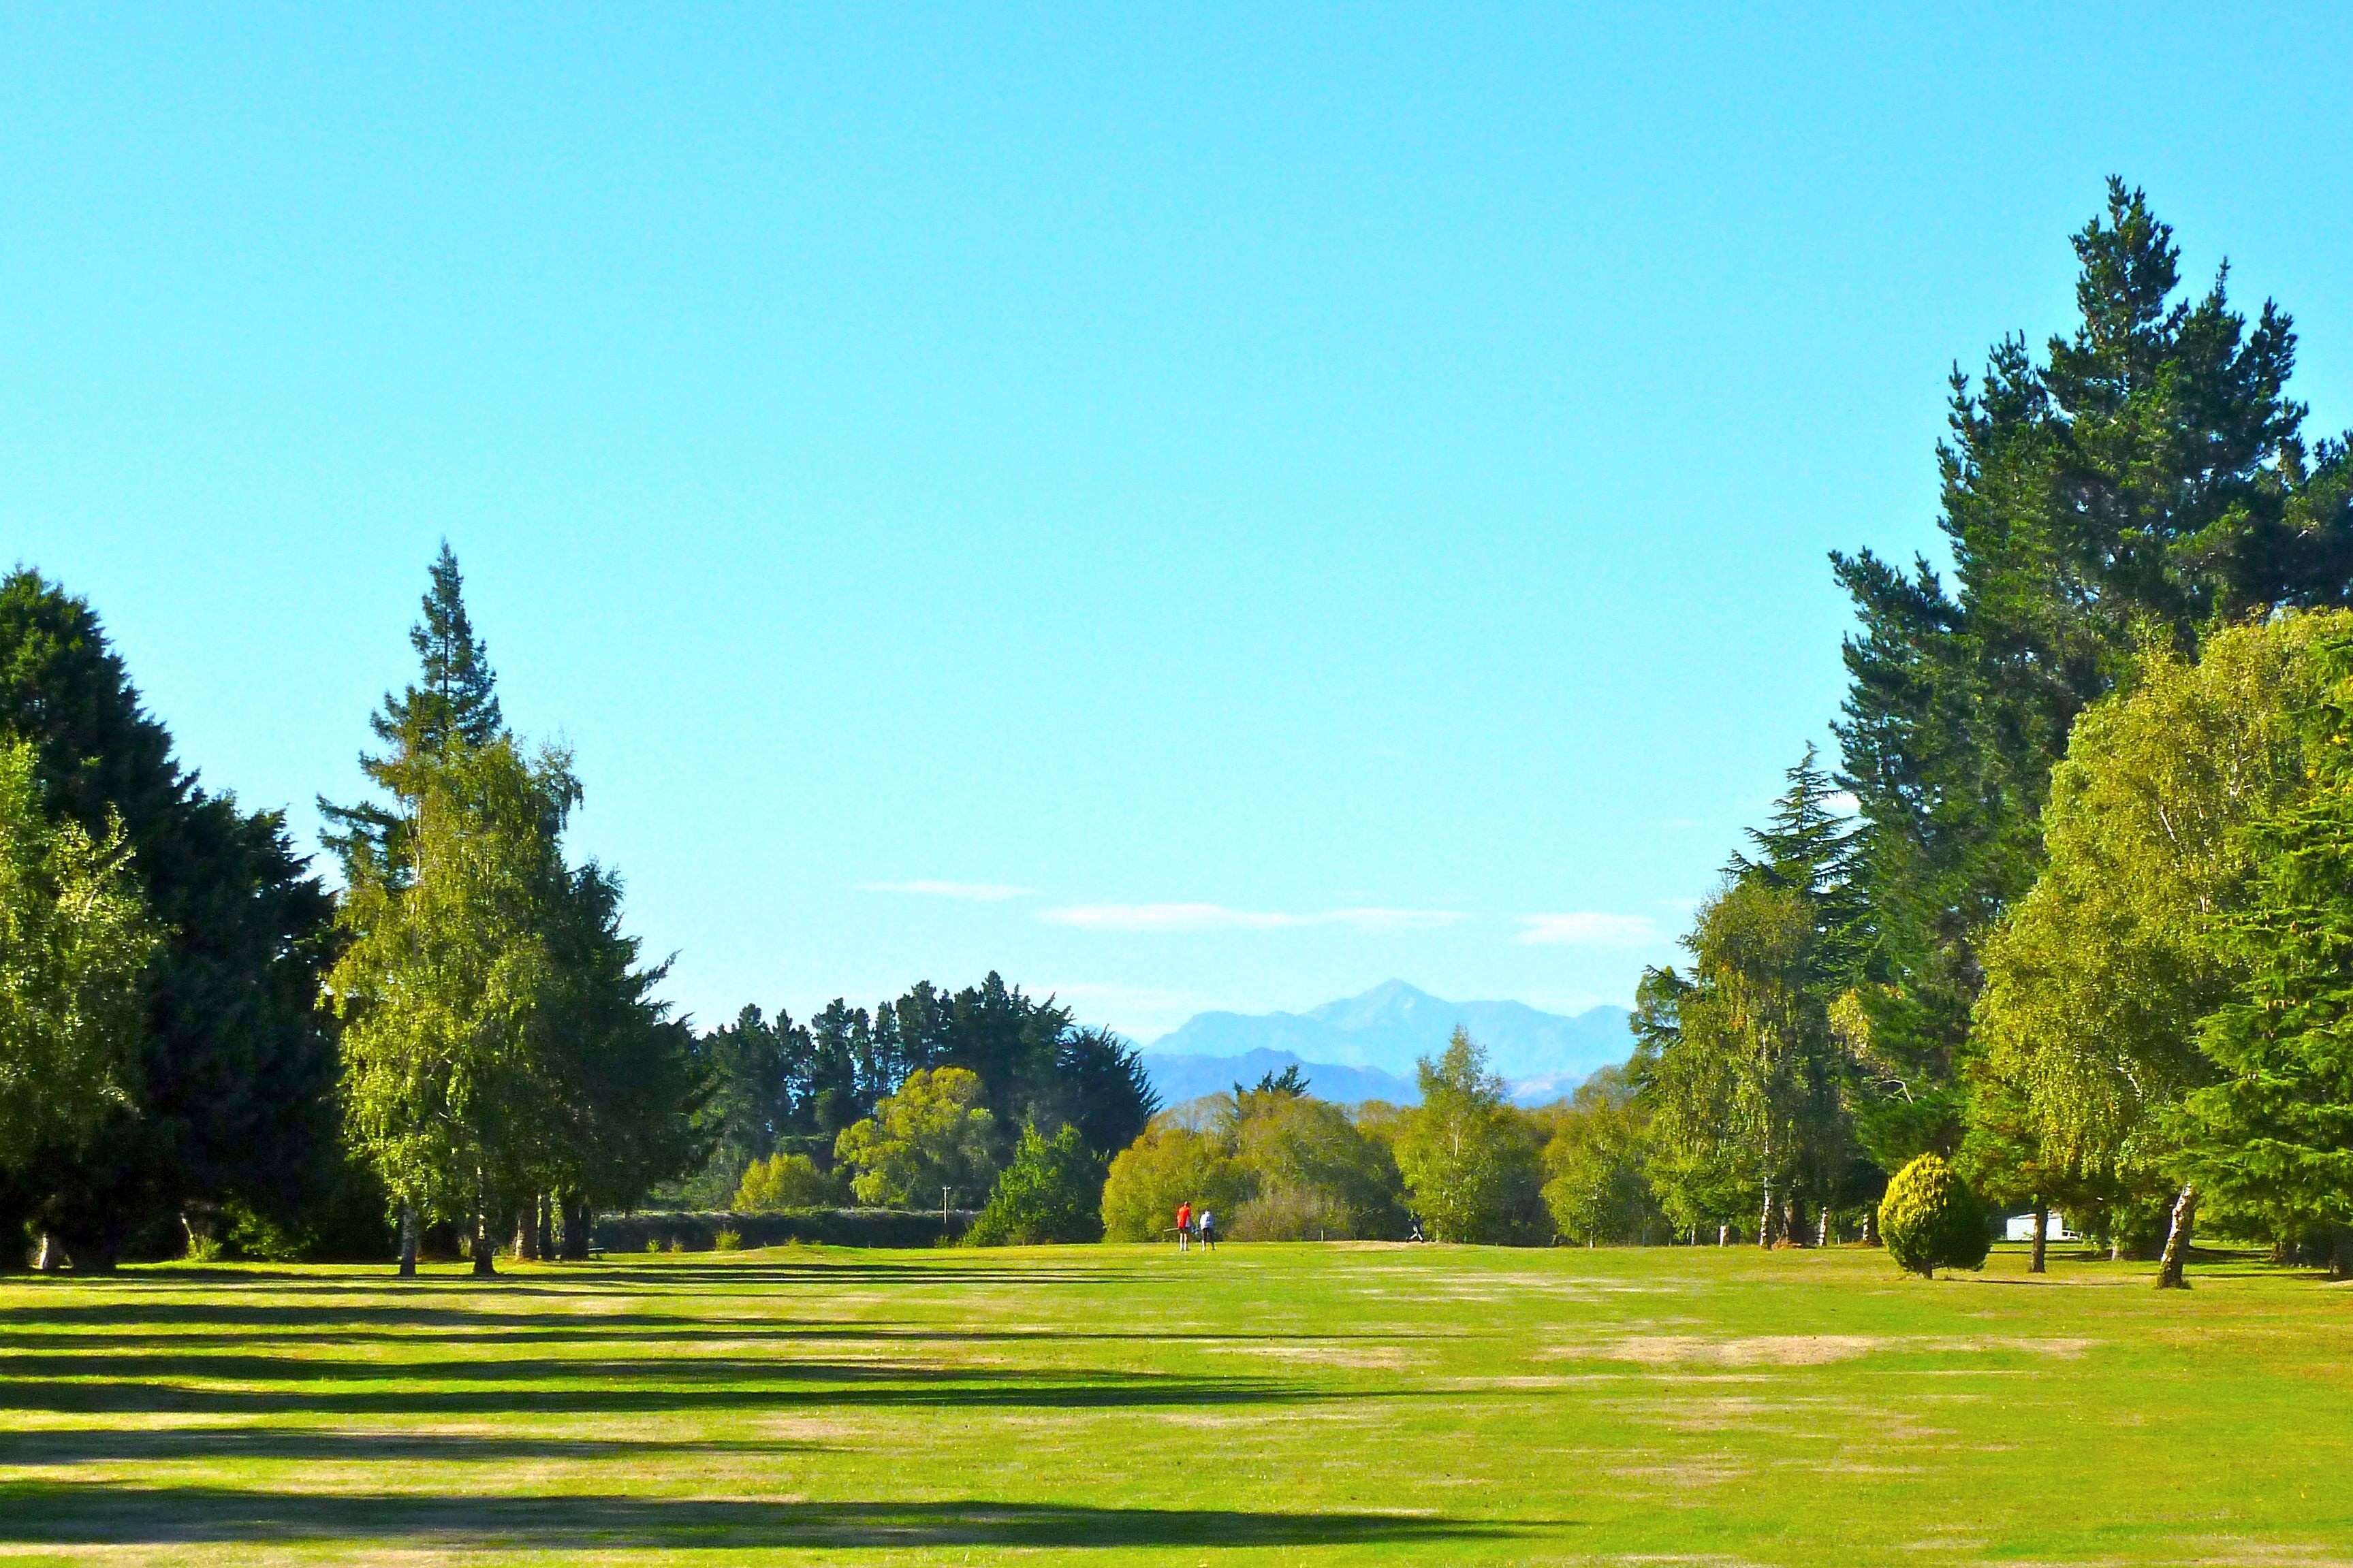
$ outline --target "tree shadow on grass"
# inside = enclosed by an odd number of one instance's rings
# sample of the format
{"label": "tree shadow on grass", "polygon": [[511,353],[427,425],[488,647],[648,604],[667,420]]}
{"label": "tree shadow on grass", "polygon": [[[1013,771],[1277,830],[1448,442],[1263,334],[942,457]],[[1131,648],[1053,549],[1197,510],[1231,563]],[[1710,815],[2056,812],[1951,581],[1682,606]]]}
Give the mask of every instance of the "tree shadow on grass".
{"label": "tree shadow on grass", "polygon": [[[202,1289],[241,1289],[280,1298],[421,1297],[493,1311],[500,1301],[535,1297],[580,1300],[608,1297],[657,1300],[668,1293],[704,1296],[728,1288],[747,1294],[795,1287],[881,1288],[916,1286],[1044,1289],[1063,1286],[1131,1287],[1175,1278],[1162,1271],[1037,1262],[992,1268],[958,1262],[922,1265],[862,1262],[599,1263],[556,1265],[480,1279],[457,1268],[434,1269],[415,1279],[401,1280],[387,1268],[332,1276],[248,1268],[167,1265],[132,1273],[0,1276],[0,1283],[39,1295],[54,1293],[100,1294],[108,1306],[124,1306],[142,1296]],[[40,1318],[43,1307],[0,1309],[0,1315]]]}
{"label": "tree shadow on grass", "polygon": [[0,1542],[42,1545],[343,1541],[528,1550],[779,1548],[1330,1546],[1498,1540],[1526,1533],[1525,1525],[1363,1512],[1304,1513],[1011,1504],[974,1500],[896,1503],[771,1502],[612,1496],[544,1497],[287,1494],[211,1488],[110,1488],[29,1484],[0,1486]]}
{"label": "tree shadow on grass", "polygon": [[[471,1343],[496,1352],[518,1345],[680,1344],[687,1354],[697,1342],[861,1342],[912,1344],[1103,1342],[1170,1343],[1395,1343],[1410,1341],[1461,1341],[1460,1332],[1405,1329],[1313,1331],[1292,1330],[1170,1331],[1148,1326],[1117,1330],[1050,1327],[992,1329],[863,1321],[829,1321],[765,1319],[744,1321],[662,1316],[649,1319],[546,1315],[479,1315],[455,1322],[416,1322],[362,1328],[332,1316],[282,1323],[219,1324],[192,1313],[185,1328],[159,1333],[57,1331],[26,1332],[0,1330],[0,1352],[137,1355],[167,1352],[228,1351],[298,1339],[306,1343],[329,1336],[338,1346],[388,1343],[440,1347]],[[0,1360],[0,1376],[19,1363]]]}
{"label": "tree shadow on grass", "polygon": [[351,1463],[409,1460],[445,1462],[496,1462],[512,1460],[604,1460],[682,1454],[775,1455],[823,1452],[827,1445],[790,1439],[702,1439],[565,1438],[284,1426],[219,1426],[136,1429],[50,1428],[0,1433],[0,1467],[51,1467],[146,1461],[241,1462],[249,1460]]}
{"label": "tree shadow on grass", "polygon": [[[1064,1369],[938,1369],[902,1365],[792,1362],[739,1363],[732,1384],[724,1366],[704,1365],[705,1382],[693,1380],[694,1362],[547,1363],[537,1385],[528,1366],[449,1363],[366,1363],[354,1379],[412,1379],[417,1386],[352,1387],[333,1363],[311,1363],[318,1372],[297,1373],[301,1363],[231,1357],[202,1361],[257,1363],[241,1386],[174,1384],[164,1370],[121,1378],[0,1380],[0,1408],[73,1414],[345,1415],[640,1414],[705,1409],[944,1408],[1104,1409],[1294,1403],[1345,1396],[1339,1393],[1267,1379]],[[275,1377],[279,1386],[252,1386]],[[182,1374],[205,1375],[191,1365]]]}

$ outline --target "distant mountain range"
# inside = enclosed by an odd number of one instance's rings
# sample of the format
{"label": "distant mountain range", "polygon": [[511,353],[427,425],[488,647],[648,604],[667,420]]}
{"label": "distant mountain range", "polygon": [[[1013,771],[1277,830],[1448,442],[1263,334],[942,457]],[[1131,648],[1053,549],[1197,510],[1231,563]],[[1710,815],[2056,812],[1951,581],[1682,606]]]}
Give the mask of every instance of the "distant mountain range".
{"label": "distant mountain range", "polygon": [[1256,1049],[1235,1056],[1166,1055],[1145,1052],[1143,1061],[1164,1106],[1172,1106],[1208,1094],[1230,1090],[1237,1082],[1250,1088],[1269,1073],[1280,1077],[1287,1067],[1298,1066],[1316,1097],[1343,1104],[1382,1100],[1393,1103],[1411,1103],[1419,1099],[1416,1082],[1376,1069],[1303,1061],[1289,1051]]}
{"label": "distant mountain range", "polygon": [[1298,1014],[1202,1013],[1143,1049],[1143,1062],[1166,1102],[1172,1104],[1298,1064],[1320,1097],[1342,1102],[1380,1098],[1403,1104],[1418,1098],[1413,1079],[1415,1058],[1440,1052],[1458,1024],[1488,1050],[1494,1069],[1511,1082],[1515,1100],[1538,1104],[1565,1095],[1599,1068],[1623,1061],[1630,1052],[1626,1009],[1603,1005],[1572,1016],[1551,1014],[1512,1001],[1450,1002],[1393,980],[1363,994]]}

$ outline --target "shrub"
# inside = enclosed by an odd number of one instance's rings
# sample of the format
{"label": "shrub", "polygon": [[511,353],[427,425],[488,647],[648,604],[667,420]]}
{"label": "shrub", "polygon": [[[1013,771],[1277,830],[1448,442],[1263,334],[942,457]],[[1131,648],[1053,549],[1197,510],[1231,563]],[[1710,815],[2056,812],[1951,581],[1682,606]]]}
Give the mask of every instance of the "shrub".
{"label": "shrub", "polygon": [[1173,1228],[1176,1207],[1186,1202],[1229,1215],[1253,1193],[1251,1181],[1232,1155],[1230,1142],[1218,1132],[1185,1127],[1171,1114],[1155,1119],[1144,1134],[1113,1161],[1102,1194],[1101,1213],[1107,1239],[1131,1242],[1160,1239]]}
{"label": "shrub", "polygon": [[807,1154],[780,1152],[754,1163],[747,1168],[730,1207],[740,1213],[775,1213],[793,1209],[835,1206],[845,1200],[844,1185],[823,1171]]}
{"label": "shrub", "polygon": [[715,1251],[731,1252],[741,1250],[743,1246],[743,1237],[739,1231],[729,1228],[723,1228],[714,1233],[713,1245]]}
{"label": "shrub", "polygon": [[1984,1205],[1941,1157],[1926,1153],[1903,1167],[1890,1182],[1880,1206],[1880,1233],[1890,1256],[1901,1268],[1926,1277],[1941,1268],[1981,1268],[1990,1247],[1990,1233]]}
{"label": "shrub", "polygon": [[1257,1186],[1257,1196],[1234,1209],[1231,1233],[1238,1240],[1294,1240],[1396,1237],[1405,1235],[1401,1179],[1389,1149],[1361,1132],[1339,1107],[1309,1097],[1254,1093],[1245,1096],[1235,1157]]}
{"label": "shrub", "polygon": [[967,1245],[984,1246],[1092,1241],[1102,1238],[1101,1197],[1104,1173],[1101,1159],[1084,1146],[1076,1126],[1066,1124],[1049,1141],[1032,1125],[1026,1127],[1010,1164],[1002,1173],[988,1203],[965,1236]]}

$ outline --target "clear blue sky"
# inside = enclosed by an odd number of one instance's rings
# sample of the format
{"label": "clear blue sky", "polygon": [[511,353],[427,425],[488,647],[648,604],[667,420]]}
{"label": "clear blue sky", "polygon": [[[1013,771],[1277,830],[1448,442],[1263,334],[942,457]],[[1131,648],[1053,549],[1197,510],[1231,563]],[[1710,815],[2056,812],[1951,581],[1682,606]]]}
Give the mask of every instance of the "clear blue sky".
{"label": "clear blue sky", "polygon": [[632,920],[698,1018],[1003,973],[1145,1037],[1203,1007],[1302,1007],[1399,975],[1448,996],[1622,1002],[1839,698],[1841,605],[1825,551],[1930,545],[1945,372],[2004,332],[2065,323],[2075,228],[2113,170],[2146,185],[2201,277],[2228,251],[2242,299],[2279,298],[2305,334],[2299,390],[2323,431],[2353,422],[2348,24],[2333,6],[2220,19],[2212,6],[1676,12],[1630,8],[1036,9],[711,6],[478,14],[475,8],[12,9],[0,31],[0,549],[93,598],[187,760],[255,805],[352,792],[368,709],[410,666],[404,637],[438,539],[455,544],[515,723],[573,743],[590,794],[576,839],[627,876]]}

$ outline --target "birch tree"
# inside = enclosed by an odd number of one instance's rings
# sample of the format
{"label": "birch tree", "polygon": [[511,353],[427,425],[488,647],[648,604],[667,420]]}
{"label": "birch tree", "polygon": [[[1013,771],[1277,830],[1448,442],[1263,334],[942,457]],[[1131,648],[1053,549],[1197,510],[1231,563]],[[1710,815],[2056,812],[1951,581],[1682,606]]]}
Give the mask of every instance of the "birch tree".
{"label": "birch tree", "polygon": [[129,853],[119,821],[96,838],[69,819],[52,823],[46,816],[34,749],[23,741],[0,738],[0,1169],[17,1168],[43,1142],[70,1142],[109,1108],[128,1103],[144,1011],[141,975],[159,939],[129,868]]}

